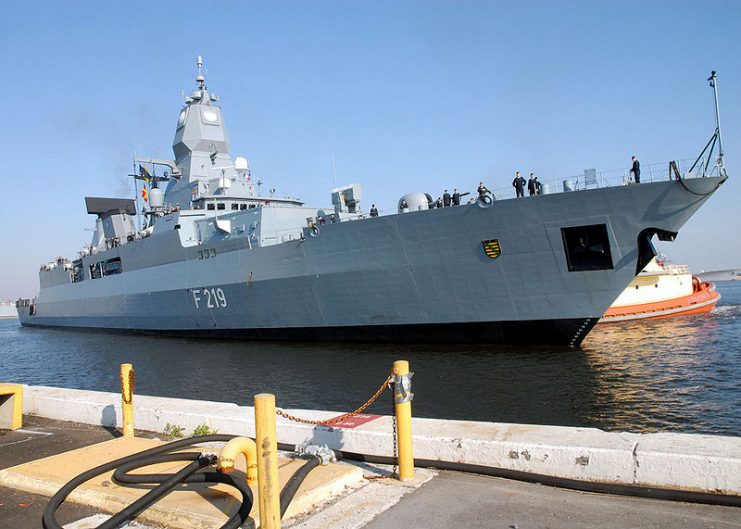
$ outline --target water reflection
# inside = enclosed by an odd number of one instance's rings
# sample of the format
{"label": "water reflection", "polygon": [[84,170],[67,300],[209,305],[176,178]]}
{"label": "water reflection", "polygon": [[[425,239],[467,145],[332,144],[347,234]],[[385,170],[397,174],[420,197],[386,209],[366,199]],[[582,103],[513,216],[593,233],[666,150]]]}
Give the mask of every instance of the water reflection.
{"label": "water reflection", "polygon": [[738,377],[729,377],[732,371],[738,373],[739,350],[738,346],[741,291],[730,288],[729,299],[712,314],[599,326],[584,342],[583,349],[598,381],[594,396],[596,414],[584,418],[586,423],[609,429],[630,429],[636,431],[678,430],[738,435],[741,430],[741,422],[738,411],[741,406],[741,386],[736,381]]}
{"label": "water reflection", "polygon": [[[364,402],[386,377],[394,360],[409,359],[414,375],[414,416],[593,427],[638,431],[672,430],[741,435],[741,293],[741,285],[725,288],[721,304],[712,315],[600,326],[589,335],[581,350],[532,347],[409,346],[326,344],[299,344],[185,340],[20,328],[16,321],[0,321],[0,342],[6,345],[0,353],[0,380],[118,392],[117,370],[121,362],[133,362],[137,372],[136,391],[142,394],[248,403],[256,392],[275,392],[280,406],[345,411]],[[368,411],[388,414],[391,398],[385,396]]]}
{"label": "water reflection", "polygon": [[[13,366],[11,378],[32,384],[58,385],[105,391],[118,391],[117,365],[122,362],[133,362],[137,373],[137,391],[144,394],[247,403],[256,392],[275,392],[280,406],[344,410],[356,403],[360,404],[375,391],[388,374],[394,359],[407,358],[417,373],[414,379],[415,416],[513,422],[526,420],[533,423],[579,425],[591,409],[595,384],[594,377],[583,351],[537,347],[527,349],[508,347],[394,346],[369,344],[305,344],[183,340],[20,328],[6,331],[15,346],[4,364]],[[42,357],[41,351],[47,344],[54,344],[53,350],[42,353],[51,369],[40,369],[20,360],[26,356]],[[369,410],[378,413],[388,413],[391,400],[383,399]]]}

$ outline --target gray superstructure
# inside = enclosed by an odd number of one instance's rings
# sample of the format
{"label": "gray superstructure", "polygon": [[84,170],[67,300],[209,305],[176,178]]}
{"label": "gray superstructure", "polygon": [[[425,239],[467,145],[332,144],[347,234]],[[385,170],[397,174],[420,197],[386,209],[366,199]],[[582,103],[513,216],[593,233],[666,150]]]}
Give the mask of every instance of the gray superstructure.
{"label": "gray superstructure", "polygon": [[94,237],[75,260],[59,258],[41,268],[39,297],[17,302],[22,325],[97,328],[178,335],[313,340],[579,344],[613,301],[653,256],[652,236],[670,240],[725,179],[725,175],[700,178],[686,178],[494,201],[488,195],[469,205],[430,209],[423,194],[407,194],[397,213],[371,218],[360,211],[360,185],[334,189],[331,208],[309,207],[297,199],[263,196],[244,158],[232,159],[221,110],[201,75],[199,57],[198,85],[180,112],[173,146],[175,160],[140,160],[165,169],[159,177],[144,170],[139,177],[150,182],[145,226],[138,230],[134,200],[87,197],[88,212],[97,216]]}

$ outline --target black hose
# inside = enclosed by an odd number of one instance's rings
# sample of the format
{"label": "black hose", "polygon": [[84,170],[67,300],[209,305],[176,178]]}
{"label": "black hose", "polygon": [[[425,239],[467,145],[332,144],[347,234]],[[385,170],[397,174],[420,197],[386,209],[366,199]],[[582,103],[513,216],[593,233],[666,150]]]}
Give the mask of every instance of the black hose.
{"label": "black hose", "polygon": [[205,466],[209,465],[213,462],[213,458],[207,457],[199,457],[197,459],[176,473],[171,475],[157,486],[99,526],[98,529],[117,529],[125,522],[135,517],[144,510],[169,493],[179,485],[186,482],[190,476]]}
{"label": "black hose", "polygon": [[321,458],[314,456],[295,472],[284,486],[280,494],[280,516],[283,517],[298,489],[310,472],[313,469],[321,464]]}
{"label": "black hose", "polygon": [[[249,516],[252,506],[252,493],[243,475],[235,475],[218,472],[192,472],[179,479],[174,477],[182,474],[182,470],[175,475],[169,474],[127,474],[132,470],[160,463],[195,459],[203,462],[199,468],[209,466],[216,462],[216,456],[205,457],[198,453],[191,452],[148,456],[142,457],[119,466],[113,474],[113,480],[121,484],[155,484],[160,483],[160,485],[125,509],[133,512],[139,502],[142,506],[142,510],[152,504],[171,491],[174,486],[183,483],[223,483],[238,489],[242,495],[243,500],[238,511],[221,528],[235,529],[241,526]],[[154,492],[158,492],[162,489],[166,489],[156,496],[149,496]],[[122,522],[130,517],[122,517]],[[251,501],[243,501],[247,497]],[[116,516],[123,515],[123,511]],[[172,483],[172,487],[168,484]]]}
{"label": "black hose", "polygon": [[173,474],[127,474],[132,470],[160,463],[183,461],[196,461],[203,455],[199,452],[181,452],[172,454],[152,455],[149,456],[138,454],[136,458],[119,465],[114,472],[112,477],[115,482],[123,484],[150,484],[162,482],[170,478]]}
{"label": "black hose", "polygon": [[688,188],[684,181],[684,178],[677,178],[683,189],[691,194],[698,196],[707,196],[713,193],[723,184],[725,180],[721,181],[710,191],[703,193],[699,193],[692,190]]}
{"label": "black hose", "polygon": [[[479,474],[567,489],[580,491],[629,496],[723,506],[741,507],[741,496],[693,491],[686,491],[638,485],[591,482],[573,479],[479,465],[435,460],[415,459],[415,466],[423,468],[429,468]],[[335,450],[336,458],[343,459],[364,461],[372,463],[391,465],[395,463],[394,458],[386,456],[371,456],[357,453]]]}
{"label": "black hose", "polygon": [[[226,442],[237,436],[215,434],[178,440],[109,462],[82,473],[68,482],[49,501],[42,518],[43,529],[63,529],[56,519],[56,511],[71,492],[83,483],[103,473],[121,467],[125,469],[117,475],[122,483],[128,480],[132,483],[159,483],[158,486],[99,526],[98,529],[115,529],[125,521],[130,520],[150,505],[170,492],[181,483],[210,483],[214,482],[225,483],[238,489],[242,494],[242,506],[220,529],[237,529],[246,521],[253,504],[253,497],[249,487],[228,475],[216,473],[197,473],[199,469],[210,465],[215,461],[214,456],[205,456],[199,453],[165,454],[170,451],[195,444],[209,442]],[[174,475],[160,474],[131,476],[126,474],[127,471],[154,463],[174,460],[193,461]]]}

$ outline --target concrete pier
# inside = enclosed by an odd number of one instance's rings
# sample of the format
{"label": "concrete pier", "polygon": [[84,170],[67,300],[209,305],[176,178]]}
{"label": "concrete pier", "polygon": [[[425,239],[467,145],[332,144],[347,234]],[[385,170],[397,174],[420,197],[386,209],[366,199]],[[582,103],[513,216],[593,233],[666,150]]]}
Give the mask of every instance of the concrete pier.
{"label": "concrete pier", "polygon": [[[452,527],[512,529],[516,528],[591,529],[598,525],[602,529],[648,528],[655,529],[695,529],[699,527],[721,529],[738,529],[741,525],[741,511],[736,508],[577,492],[542,485],[456,472],[433,472],[417,468],[419,482],[411,483],[387,479],[367,481],[346,491],[338,498],[313,510],[309,515],[287,521],[283,527],[299,529],[389,529],[401,527],[424,527],[428,529],[448,529]],[[111,428],[26,416],[23,430],[0,430],[0,470],[30,461],[120,437],[121,433]],[[0,485],[0,525],[5,529],[25,529],[38,526],[49,497]],[[67,502],[58,512],[58,519],[69,529],[88,529],[96,527],[109,517],[97,508]],[[360,465],[365,475],[384,470],[371,465]],[[136,437],[145,438],[160,435],[139,430]],[[147,529],[140,520],[131,527]]]}
{"label": "concrete pier", "polygon": [[[741,438],[720,436],[668,433],[637,434],[585,428],[439,420],[415,418],[412,426],[415,459],[452,462],[594,483],[613,484],[741,496]],[[162,432],[168,422],[190,430],[203,423],[222,433],[254,436],[254,409],[230,403],[198,401],[137,395],[135,416],[136,428]],[[121,399],[119,394],[24,385],[24,414],[109,427],[121,426]],[[278,443],[299,444],[308,441],[342,451],[377,456],[391,456],[393,452],[391,416],[375,417],[353,428],[321,427],[291,422],[278,416],[277,431]],[[341,412],[288,409],[291,414],[310,419],[324,419],[336,416]]]}

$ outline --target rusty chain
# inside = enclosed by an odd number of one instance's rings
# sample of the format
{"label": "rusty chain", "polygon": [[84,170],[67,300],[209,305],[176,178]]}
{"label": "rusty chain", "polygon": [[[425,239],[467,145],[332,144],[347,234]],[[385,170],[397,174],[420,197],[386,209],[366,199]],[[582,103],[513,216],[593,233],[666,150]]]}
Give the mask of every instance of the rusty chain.
{"label": "rusty chain", "polygon": [[393,467],[389,475],[384,474],[370,475],[364,476],[366,480],[377,480],[389,478],[393,478],[397,476],[398,464],[398,446],[397,433],[395,397],[395,393],[394,382],[390,382],[388,387],[392,390],[391,394],[392,424],[393,459]]}
{"label": "rusty chain", "polygon": [[135,384],[135,376],[134,371],[132,368],[129,372],[129,385],[130,391],[127,399],[127,395],[125,391],[124,378],[123,376],[120,377],[121,385],[121,390],[123,402],[127,405],[132,403]]}
{"label": "rusty chain", "polygon": [[[346,413],[323,421],[304,419],[289,414],[280,409],[276,409],[276,414],[289,420],[306,424],[325,426],[331,426],[357,415],[369,407],[372,403],[376,401],[386,388],[392,388],[394,378],[396,374],[393,370],[391,373],[371,398],[353,412]],[[393,461],[394,461],[393,468],[389,476],[384,475],[370,476],[366,476],[366,479],[383,479],[388,477],[392,478],[397,475],[398,446],[395,410],[395,400],[394,391],[391,391],[391,398],[393,414],[392,423]]]}
{"label": "rusty chain", "polygon": [[336,417],[324,420],[312,420],[300,418],[289,414],[280,409],[276,409],[276,414],[289,420],[306,424],[325,426],[331,426],[350,418],[354,417],[362,412],[372,404],[383,392],[390,384],[395,374],[392,370],[392,372],[372,397],[361,406],[354,411],[340,415]]}
{"label": "rusty chain", "polygon": [[397,476],[398,464],[398,436],[397,427],[396,404],[395,392],[397,391],[395,385],[391,394],[392,408],[394,416],[392,420],[392,426],[393,432],[392,436],[393,446],[393,459],[394,463],[390,478],[393,478]]}

